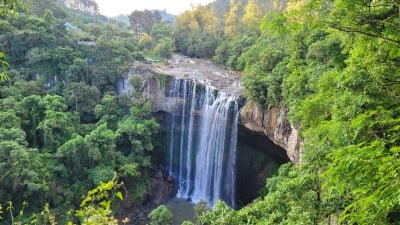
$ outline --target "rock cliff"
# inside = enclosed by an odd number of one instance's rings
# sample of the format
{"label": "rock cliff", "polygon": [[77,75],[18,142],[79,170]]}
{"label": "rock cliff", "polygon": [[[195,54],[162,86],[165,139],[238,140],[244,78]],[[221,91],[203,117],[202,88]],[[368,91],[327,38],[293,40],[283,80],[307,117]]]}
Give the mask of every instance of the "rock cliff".
{"label": "rock cliff", "polygon": [[266,136],[277,145],[285,149],[290,160],[295,163],[299,163],[301,156],[301,139],[298,130],[289,122],[288,117],[288,112],[285,108],[277,106],[267,109],[259,104],[252,102],[248,102],[242,109],[240,113],[240,118],[239,122],[244,126],[250,130],[260,133],[262,133]]}
{"label": "rock cliff", "polygon": [[86,12],[92,14],[98,14],[99,12],[98,6],[96,2],[92,0],[61,0],[61,4],[62,2],[66,7],[84,12]]}

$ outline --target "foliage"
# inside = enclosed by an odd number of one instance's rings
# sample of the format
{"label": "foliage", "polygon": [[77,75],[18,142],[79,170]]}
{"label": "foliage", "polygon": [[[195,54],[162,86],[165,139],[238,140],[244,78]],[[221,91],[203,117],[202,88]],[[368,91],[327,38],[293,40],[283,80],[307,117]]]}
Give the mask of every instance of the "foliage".
{"label": "foliage", "polygon": [[4,59],[5,56],[3,52],[0,52],[0,80],[8,80],[9,78],[8,73],[7,75],[6,71],[9,65]]}
{"label": "foliage", "polygon": [[153,25],[150,35],[156,42],[157,44],[158,42],[158,41],[164,38],[171,37],[172,35],[172,29],[171,25],[168,24],[164,22],[159,23]]}
{"label": "foliage", "polygon": [[213,57],[213,61],[216,63],[223,64],[227,66],[236,70],[243,70],[245,65],[240,58],[241,54],[247,51],[255,42],[256,38],[249,36],[241,36],[226,40],[219,45],[215,52],[215,54]]}
{"label": "foliage", "polygon": [[126,142],[130,143],[129,147],[124,149],[126,154],[130,156],[135,156],[135,162],[139,163],[143,166],[149,166],[149,161],[147,153],[153,150],[152,138],[159,128],[159,124],[153,119],[145,119],[150,113],[150,105],[146,102],[141,109],[135,106],[131,107],[131,116],[125,116],[118,124],[118,128],[116,132],[120,146],[121,146],[121,142],[126,143]]}
{"label": "foliage", "polygon": [[173,38],[166,37],[168,38],[163,38],[159,40],[158,44],[155,46],[154,50],[155,54],[163,58],[170,58],[175,49],[175,45],[173,40],[171,39]]}
{"label": "foliage", "polygon": [[105,183],[101,182],[98,187],[94,189],[89,191],[86,196],[84,196],[80,205],[80,209],[76,211],[75,215],[80,218],[81,224],[86,225],[115,225],[119,224],[117,219],[114,218],[112,213],[111,206],[112,200],[116,197],[122,200],[122,193],[116,191],[122,184],[115,181],[115,178]]}
{"label": "foliage", "polygon": [[[114,224],[116,225],[121,223],[126,224],[129,220],[126,218],[121,221],[117,220],[114,216],[111,209],[111,205],[115,199],[123,200],[122,193],[118,191],[123,184],[116,181],[115,177],[106,183],[101,182],[96,188],[89,191],[82,199],[79,209],[69,211],[65,213],[64,217],[69,218],[65,224],[74,225],[73,220],[81,221],[77,224],[92,225],[110,225]],[[61,222],[57,218],[53,210],[50,208],[48,203],[45,203],[42,211],[38,213],[34,213],[28,218],[24,217],[24,209],[28,206],[26,202],[23,203],[23,207],[15,217],[14,214],[14,206],[12,202],[9,202],[7,209],[11,217],[11,224],[46,224],[55,225]]]}
{"label": "foliage", "polygon": [[213,225],[217,225],[218,224],[223,225],[238,224],[235,219],[234,216],[234,210],[232,209],[223,202],[222,201],[218,201],[215,205],[212,211],[210,211],[206,213],[200,215],[199,220],[201,224]]}
{"label": "foliage", "polygon": [[242,22],[240,18],[241,18],[241,6],[242,6],[240,1],[234,2],[236,1],[231,1],[230,11],[226,13],[225,18],[225,24],[224,29],[225,35],[229,36],[227,37],[232,37],[240,35],[242,32]]}
{"label": "foliage", "polygon": [[194,223],[190,221],[182,221],[184,222],[180,225],[194,225]]}
{"label": "foliage", "polygon": [[[151,118],[149,106],[122,99],[115,93],[118,81],[129,68],[133,59],[143,59],[143,55],[136,40],[131,38],[131,32],[118,27],[99,16],[88,15],[65,8],[56,1],[44,0],[24,0],[29,12],[22,12],[17,16],[0,16],[0,48],[3,53],[0,54],[0,71],[6,71],[10,76],[9,81],[0,81],[0,201],[5,208],[7,202],[12,202],[13,214],[3,207],[1,216],[8,225],[14,219],[22,224],[66,224],[71,217],[72,222],[77,223],[77,219],[65,211],[79,209],[83,220],[79,223],[94,224],[109,224],[115,221],[109,199],[89,200],[80,208],[81,196],[100,184],[97,190],[90,192],[86,199],[94,199],[111,192],[116,193],[108,181],[115,177],[114,184],[129,180],[128,190],[133,193],[141,191],[141,180],[147,180],[150,161],[150,152],[153,147],[153,135],[158,131],[158,124]],[[95,44],[91,45],[79,44],[83,40]],[[27,203],[29,210],[23,210]],[[133,107],[132,114],[128,109]],[[140,152],[139,156],[132,152]]]}
{"label": "foliage", "polygon": [[[1,0],[0,3],[0,16],[5,16],[10,15],[15,16],[17,15],[17,11],[21,9],[25,9],[25,7],[21,2],[20,0]],[[3,80],[9,80],[9,76],[6,72],[9,65],[7,61],[5,61],[5,55],[4,53],[0,51],[0,81]]]}
{"label": "foliage", "polygon": [[175,30],[175,44],[178,51],[183,53],[189,56],[201,58],[212,57],[217,46],[220,41],[219,35],[220,31],[218,27],[218,22],[215,14],[203,6],[199,6],[192,11],[187,11],[179,16],[177,19]]}
{"label": "foliage", "polygon": [[201,201],[195,205],[195,215],[196,219],[199,219],[204,213],[208,211],[208,203],[205,201]]}
{"label": "foliage", "polygon": [[159,12],[158,11],[152,12],[148,10],[141,11],[135,10],[129,16],[129,21],[136,34],[136,40],[140,40],[143,36],[141,36],[145,33],[149,35],[152,30],[154,24],[162,22],[161,21],[161,17]]}
{"label": "foliage", "polygon": [[9,15],[14,15],[18,13],[18,10],[25,9],[25,7],[21,1],[19,0],[1,0],[0,3],[0,16]]}
{"label": "foliage", "polygon": [[157,209],[152,210],[150,214],[149,215],[150,221],[151,219],[150,225],[171,225],[173,221],[173,215],[165,205],[161,205],[156,208]]}

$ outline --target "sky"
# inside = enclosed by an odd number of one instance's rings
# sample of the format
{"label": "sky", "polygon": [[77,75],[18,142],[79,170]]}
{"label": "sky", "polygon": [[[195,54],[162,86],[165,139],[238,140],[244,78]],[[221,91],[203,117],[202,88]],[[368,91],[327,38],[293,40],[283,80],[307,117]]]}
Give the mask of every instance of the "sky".
{"label": "sky", "polygon": [[196,5],[200,4],[204,5],[209,3],[214,0],[94,0],[98,3],[100,12],[102,14],[110,17],[115,16],[122,14],[130,14],[133,10],[156,9],[162,10],[166,9],[168,13],[174,14],[176,15],[181,13],[191,8],[191,5]]}

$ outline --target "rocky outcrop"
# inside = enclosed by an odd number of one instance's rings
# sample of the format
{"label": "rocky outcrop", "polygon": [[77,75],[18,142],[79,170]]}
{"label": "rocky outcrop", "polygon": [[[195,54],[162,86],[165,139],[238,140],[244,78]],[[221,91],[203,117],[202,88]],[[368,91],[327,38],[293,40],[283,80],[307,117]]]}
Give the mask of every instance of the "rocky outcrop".
{"label": "rocky outcrop", "polygon": [[171,88],[170,80],[174,77],[169,75],[163,74],[159,74],[152,70],[146,67],[143,67],[143,63],[136,62],[131,69],[124,79],[119,82],[118,87],[119,93],[125,95],[129,96],[129,98],[139,102],[149,100],[151,103],[153,112],[158,112],[158,111],[171,113],[182,104],[183,104],[181,99],[170,96]]}
{"label": "rocky outcrop", "polygon": [[77,10],[84,12],[86,12],[92,14],[98,14],[99,12],[98,6],[96,2],[92,0],[61,0],[62,3],[67,7],[72,9]]}
{"label": "rocky outcrop", "polygon": [[183,80],[190,80],[199,85],[206,85],[227,93],[235,95],[243,95],[243,88],[240,80],[241,74],[239,73],[219,65],[213,64],[210,60],[190,58],[179,54],[175,54],[163,64],[154,64],[144,63],[136,61],[133,65],[134,69],[141,72],[146,71],[152,71],[150,73],[173,77]]}
{"label": "rocky outcrop", "polygon": [[147,199],[151,200],[151,204],[155,206],[159,205],[167,201],[174,193],[174,188],[173,177],[169,176],[167,171],[158,169],[151,178],[151,183],[153,191],[154,190],[152,194],[149,193],[149,198]]}
{"label": "rocky outcrop", "polygon": [[239,122],[248,129],[265,135],[272,141],[277,145],[285,149],[290,160],[295,163],[299,163],[301,156],[301,139],[298,130],[289,122],[288,117],[288,113],[287,109],[279,106],[275,106],[269,109],[267,109],[259,104],[252,102],[248,102],[242,109],[240,113],[240,118]]}

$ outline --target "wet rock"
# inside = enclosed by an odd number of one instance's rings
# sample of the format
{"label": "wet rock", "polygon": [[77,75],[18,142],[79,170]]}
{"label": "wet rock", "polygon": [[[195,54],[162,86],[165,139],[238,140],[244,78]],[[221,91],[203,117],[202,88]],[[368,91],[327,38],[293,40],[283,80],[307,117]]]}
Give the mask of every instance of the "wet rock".
{"label": "wet rock", "polygon": [[157,170],[154,175],[154,178],[158,179],[162,179],[164,176],[162,171],[161,170]]}
{"label": "wet rock", "polygon": [[173,179],[172,176],[164,176],[162,170],[158,170],[155,174],[151,179],[151,183],[153,192],[151,198],[151,204],[156,206],[161,204],[165,202],[173,195],[174,189]]}

